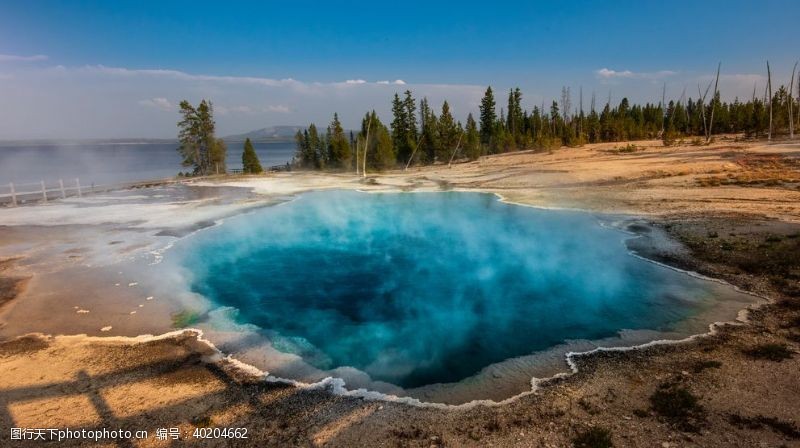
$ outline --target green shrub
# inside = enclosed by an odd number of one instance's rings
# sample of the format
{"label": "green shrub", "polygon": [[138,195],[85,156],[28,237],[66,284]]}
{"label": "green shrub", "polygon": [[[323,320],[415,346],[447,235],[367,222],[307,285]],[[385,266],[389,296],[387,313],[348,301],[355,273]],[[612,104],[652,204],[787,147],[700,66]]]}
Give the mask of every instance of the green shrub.
{"label": "green shrub", "polygon": [[598,427],[593,427],[578,433],[577,436],[573,438],[572,443],[575,448],[612,448],[613,444],[611,438],[611,433],[609,429]]}
{"label": "green shrub", "polygon": [[785,344],[773,343],[766,343],[744,350],[745,354],[755,359],[762,359],[777,362],[792,358],[793,352]]}
{"label": "green shrub", "polygon": [[705,411],[699,403],[699,398],[693,394],[686,388],[682,386],[666,385],[661,385],[657,391],[650,396],[651,410],[675,426],[683,430],[690,431],[697,431],[699,424],[703,422],[705,418]]}

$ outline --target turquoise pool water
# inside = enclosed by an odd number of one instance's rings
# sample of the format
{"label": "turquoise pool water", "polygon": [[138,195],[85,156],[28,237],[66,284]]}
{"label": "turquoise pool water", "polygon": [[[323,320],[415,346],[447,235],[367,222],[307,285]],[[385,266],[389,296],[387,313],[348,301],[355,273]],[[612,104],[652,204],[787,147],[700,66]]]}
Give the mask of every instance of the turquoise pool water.
{"label": "turquoise pool water", "polygon": [[493,363],[547,349],[568,340],[582,339],[595,340],[613,336],[621,330],[647,329],[669,331],[679,322],[709,306],[713,285],[629,255],[621,231],[601,226],[597,217],[587,213],[538,209],[501,203],[494,195],[475,193],[370,194],[357,192],[331,191],[307,193],[288,203],[262,209],[227,220],[223,225],[198,233],[183,248],[180,262],[192,273],[191,288],[218,305],[238,308],[238,321],[260,326],[278,350],[299,355],[309,364],[323,370],[352,366],[373,378],[405,388],[460,381]]}

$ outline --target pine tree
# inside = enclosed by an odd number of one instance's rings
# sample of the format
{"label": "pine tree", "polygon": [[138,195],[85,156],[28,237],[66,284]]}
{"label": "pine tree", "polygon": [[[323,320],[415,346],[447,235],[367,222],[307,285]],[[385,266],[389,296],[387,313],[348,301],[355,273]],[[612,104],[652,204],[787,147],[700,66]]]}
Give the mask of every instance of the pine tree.
{"label": "pine tree", "polygon": [[215,174],[223,174],[227,173],[226,164],[227,146],[222,139],[214,139],[213,143],[210,149],[210,154],[211,168]]}
{"label": "pine tree", "polygon": [[334,168],[341,169],[350,169],[351,165],[351,148],[347,137],[345,134],[338,117],[338,113],[334,113],[334,116],[328,131],[329,165]]}
{"label": "pine tree", "polygon": [[191,166],[195,175],[205,175],[214,173],[216,167],[212,163],[212,153],[217,143],[215,136],[215,123],[213,117],[213,108],[212,103],[202,99],[197,108],[193,107],[188,101],[184,100],[180,104],[180,113],[183,119],[178,123],[180,144],[178,151],[183,158],[182,165],[186,167]]}
{"label": "pine tree", "polygon": [[482,99],[479,107],[480,111],[480,130],[481,142],[485,145],[489,145],[493,137],[496,125],[497,117],[495,109],[496,105],[491,87],[488,87]]}
{"label": "pine tree", "polygon": [[522,143],[523,129],[523,111],[521,105],[521,101],[522,95],[521,91],[518,87],[513,90],[509,89],[508,106],[508,115],[506,119],[506,127],[508,132],[515,142]]}
{"label": "pine tree", "polygon": [[477,127],[477,125],[471,113],[467,117],[466,123],[464,148],[466,156],[471,160],[477,160],[481,155],[480,136]]}
{"label": "pine tree", "polygon": [[436,159],[441,162],[447,163],[456,147],[458,138],[458,131],[457,126],[450,110],[448,102],[444,100],[442,107],[442,111],[438,121],[438,134],[440,143],[435,154]]}
{"label": "pine tree", "polygon": [[[398,160],[393,147],[391,134],[374,111],[367,113],[362,121],[362,129],[358,137],[359,144],[363,147],[366,146],[367,150],[366,159],[368,170],[384,170],[394,168],[397,164]],[[368,133],[369,138],[365,145]]]}
{"label": "pine tree", "polygon": [[322,140],[321,140],[316,127],[314,123],[310,123],[307,133],[308,134],[307,141],[309,155],[313,164],[313,168],[322,169],[325,167],[325,160],[326,156],[324,152],[324,148]]}
{"label": "pine tree", "polygon": [[406,119],[406,129],[407,137],[412,144],[416,144],[418,138],[418,134],[416,118],[416,108],[415,101],[410,90],[405,91],[404,103]]}
{"label": "pine tree", "polygon": [[399,94],[395,93],[392,103],[393,120],[391,124],[391,132],[392,142],[395,149],[400,160],[405,160],[411,155],[413,143],[409,137],[409,119],[408,112],[405,101],[401,101]]}
{"label": "pine tree", "polygon": [[295,135],[296,151],[295,162],[302,168],[315,168],[313,154],[310,150],[310,147],[308,143],[308,130],[301,131],[299,129]]}
{"label": "pine tree", "polygon": [[244,143],[244,149],[242,155],[243,174],[259,174],[263,172],[263,169],[261,165],[257,155],[251,142],[249,138],[247,138]]}

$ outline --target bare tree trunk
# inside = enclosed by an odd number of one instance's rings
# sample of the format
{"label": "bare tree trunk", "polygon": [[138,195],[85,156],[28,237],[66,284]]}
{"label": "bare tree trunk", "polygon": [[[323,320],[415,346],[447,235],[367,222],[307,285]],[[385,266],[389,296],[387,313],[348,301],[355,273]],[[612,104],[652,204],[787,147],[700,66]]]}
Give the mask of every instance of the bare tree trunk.
{"label": "bare tree trunk", "polygon": [[463,136],[463,133],[461,133],[458,140],[457,145],[451,156],[451,157],[448,163],[448,167],[450,167],[455,156],[460,146],[460,143]]}
{"label": "bare tree trunk", "polygon": [[582,85],[580,86],[579,97],[579,106],[580,108],[579,117],[578,132],[579,138],[582,142],[582,135],[583,129],[582,125],[583,115],[583,104],[582,89]]}
{"label": "bare tree trunk", "polygon": [[769,122],[768,141],[771,141],[773,128],[773,111],[772,98],[771,77],[771,73],[768,61],[767,62],[768,80],[769,102]]}
{"label": "bare tree trunk", "polygon": [[718,93],[718,82],[720,71],[721,65],[721,61],[718,66],[714,88],[714,94],[712,98],[712,104],[711,115],[709,124],[708,133],[706,140],[706,144],[710,142],[712,131],[713,133],[713,121],[715,109],[717,93]]}
{"label": "bare tree trunk", "polygon": [[368,147],[370,130],[371,126],[372,119],[372,115],[370,115],[370,119],[368,123],[367,133],[366,134],[364,151],[363,160],[362,177],[366,177],[366,167],[367,151]]}
{"label": "bare tree trunk", "polygon": [[688,109],[685,105],[686,97],[686,87],[685,85],[682,94],[681,104],[684,104],[684,109],[686,117],[686,122],[688,127],[690,124],[690,119]]}
{"label": "bare tree trunk", "polygon": [[408,169],[420,144],[422,140],[424,135],[421,131],[420,134],[418,138],[417,143],[404,169],[404,171]]}
{"label": "bare tree trunk", "polygon": [[662,121],[661,136],[663,139],[665,128],[665,124],[666,112],[665,97],[666,83],[663,84],[662,93],[662,100],[661,104],[662,112]]}
{"label": "bare tree trunk", "polygon": [[712,84],[710,81],[704,94],[701,91],[699,83],[698,86],[698,92],[700,104],[699,105],[701,111],[701,115],[703,122],[704,131],[704,135],[708,138],[708,129],[706,120],[705,115],[705,100],[710,89]]}
{"label": "bare tree trunk", "polygon": [[705,115],[704,111],[705,109],[704,102],[704,98],[705,98],[702,94],[699,83],[698,85],[698,89],[699,103],[700,101],[699,107],[701,111],[701,116],[703,123],[703,127],[704,135],[707,135],[707,131]]}
{"label": "bare tree trunk", "polygon": [[796,70],[798,63],[796,62],[793,68],[790,84],[788,97],[789,103],[789,121],[790,139],[794,139],[794,130],[793,107],[794,100],[793,96],[794,82],[794,78]]}

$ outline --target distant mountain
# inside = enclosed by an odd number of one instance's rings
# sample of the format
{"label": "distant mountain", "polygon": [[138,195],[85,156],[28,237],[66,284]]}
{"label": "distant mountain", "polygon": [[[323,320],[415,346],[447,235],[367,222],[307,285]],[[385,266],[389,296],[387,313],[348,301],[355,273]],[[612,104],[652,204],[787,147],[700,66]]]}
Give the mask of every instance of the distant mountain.
{"label": "distant mountain", "polygon": [[267,127],[240,134],[230,135],[222,138],[226,141],[237,142],[243,141],[248,138],[252,141],[285,140],[292,139],[298,130],[302,130],[303,126],[295,126],[283,125],[281,126],[277,126]]}

